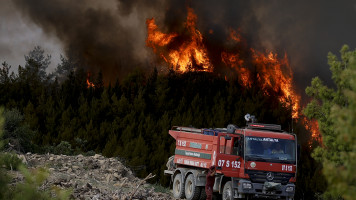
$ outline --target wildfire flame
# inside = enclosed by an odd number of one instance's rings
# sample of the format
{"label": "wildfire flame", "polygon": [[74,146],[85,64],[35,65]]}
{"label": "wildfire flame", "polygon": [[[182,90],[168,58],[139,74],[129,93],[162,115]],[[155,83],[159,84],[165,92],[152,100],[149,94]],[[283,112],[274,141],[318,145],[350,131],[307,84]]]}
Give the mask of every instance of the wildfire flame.
{"label": "wildfire flame", "polygon": [[[300,113],[301,108],[300,104],[301,96],[297,94],[293,87],[293,75],[286,53],[282,59],[277,54],[270,51],[265,53],[249,48],[247,53],[249,57],[237,50],[233,51],[223,50],[220,53],[221,63],[230,68],[236,70],[241,85],[247,88],[253,84],[254,77],[266,95],[271,95],[267,92],[272,90],[276,93],[280,94],[278,98],[281,103],[292,110],[292,118],[297,120],[302,116]],[[188,8],[187,20],[184,24],[184,31],[181,33],[164,33],[160,31],[153,18],[146,21],[147,27],[147,35],[146,45],[152,48],[157,55],[172,68],[176,71],[182,73],[189,71],[202,71],[213,72],[213,66],[208,56],[208,52],[204,42],[204,38],[200,31],[196,29],[197,16],[192,8]],[[229,40],[238,45],[242,43],[242,39],[236,30],[230,29]],[[313,138],[319,137],[317,122],[312,126],[308,123],[304,123],[307,130],[311,131]],[[253,75],[249,67],[247,67],[252,64],[255,67]],[[213,34],[213,30],[209,30],[209,34]]]}
{"label": "wildfire flame", "polygon": [[181,39],[185,36],[181,36],[176,33],[166,34],[158,30],[158,27],[155,23],[154,18],[146,20],[148,36],[146,42],[146,46],[153,48],[154,52],[158,54],[162,59],[177,71],[183,72],[190,71],[212,71],[212,65],[207,55],[207,50],[203,42],[203,37],[199,30],[196,29],[196,25],[197,17],[192,8],[188,8],[188,13],[187,20],[185,24],[186,35],[189,35],[190,37],[186,39]]}
{"label": "wildfire flame", "polygon": [[312,140],[310,140],[308,144],[311,149],[314,141],[319,142],[317,143],[322,144],[322,139],[321,135],[319,131],[319,126],[318,121],[314,120],[307,120],[307,118],[305,117],[302,118],[303,125],[304,125],[306,129],[310,131]]}
{"label": "wildfire flame", "polygon": [[91,73],[89,71],[87,74],[86,84],[87,82],[87,88],[94,87],[95,87],[94,82],[93,84],[90,80]]}

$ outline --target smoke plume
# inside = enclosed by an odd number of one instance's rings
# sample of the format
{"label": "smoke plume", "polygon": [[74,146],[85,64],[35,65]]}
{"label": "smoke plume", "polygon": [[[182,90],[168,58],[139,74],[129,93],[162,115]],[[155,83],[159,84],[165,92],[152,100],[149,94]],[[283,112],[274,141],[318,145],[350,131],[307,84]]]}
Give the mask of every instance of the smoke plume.
{"label": "smoke plume", "polygon": [[198,17],[197,27],[203,34],[210,46],[211,53],[217,48],[227,48],[229,44],[226,40],[230,28],[239,30],[249,45],[261,51],[265,50],[277,52],[282,57],[286,52],[293,68],[295,81],[301,91],[309,84],[312,77],[319,76],[328,81],[330,76],[326,60],[327,52],[332,51],[336,54],[343,44],[349,44],[352,48],[356,46],[356,30],[353,25],[356,20],[356,4],[352,1],[281,1],[247,1],[225,0],[221,1],[207,0],[202,1],[162,0],[108,0],[104,1],[88,0],[54,0],[50,1],[42,0],[13,0],[19,9],[35,23],[43,28],[48,34],[52,34],[59,38],[65,48],[66,54],[79,60],[89,69],[93,71],[102,70],[106,82],[114,80],[119,77],[123,76],[134,67],[150,67],[154,66],[152,50],[145,46],[146,32],[146,19],[154,17],[162,31],[173,32],[179,32],[186,18],[187,7],[193,8]]}

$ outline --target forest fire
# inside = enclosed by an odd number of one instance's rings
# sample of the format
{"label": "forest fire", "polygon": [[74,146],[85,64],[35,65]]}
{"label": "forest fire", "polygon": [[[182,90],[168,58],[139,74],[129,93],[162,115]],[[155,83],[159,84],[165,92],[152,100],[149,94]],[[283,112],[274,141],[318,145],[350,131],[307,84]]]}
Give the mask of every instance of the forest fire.
{"label": "forest fire", "polygon": [[86,85],[87,83],[87,88],[94,87],[95,87],[95,84],[90,81],[90,78],[91,74],[89,71],[87,74]]}
{"label": "forest fire", "polygon": [[148,35],[146,42],[146,46],[153,48],[154,52],[158,54],[165,62],[172,66],[174,70],[182,72],[191,71],[212,71],[212,65],[207,55],[207,50],[203,42],[203,37],[199,30],[196,29],[196,25],[197,17],[194,12],[192,8],[188,8],[188,13],[187,20],[185,24],[185,35],[189,35],[191,37],[187,38],[183,35],[181,36],[176,33],[166,34],[159,31],[154,19],[154,18],[146,20]]}
{"label": "forest fire", "polygon": [[312,136],[311,134],[312,138],[316,139],[320,144],[322,142],[321,137],[321,136],[318,130],[319,130],[319,125],[317,121],[316,120],[312,120],[314,121],[311,121],[311,125],[310,129],[312,132]]}
{"label": "forest fire", "polygon": [[[284,107],[292,109],[292,118],[297,121],[302,117],[300,112],[301,108],[300,102],[301,96],[297,94],[293,86],[293,75],[286,53],[282,59],[275,53],[271,51],[264,53],[258,51],[252,48],[245,47],[242,52],[236,48],[232,50],[227,48],[223,49],[218,57],[222,60],[218,61],[227,67],[236,71],[241,85],[247,88],[256,83],[260,85],[265,95],[270,95],[269,91],[279,94],[278,100]],[[214,70],[211,60],[208,56],[207,46],[204,42],[204,38],[200,31],[196,29],[197,17],[192,8],[188,8],[187,17],[182,33],[164,33],[160,31],[153,18],[146,21],[147,27],[147,35],[146,45],[152,48],[155,54],[164,62],[168,64],[171,68],[177,72],[183,73],[189,71],[204,71],[211,72]],[[230,29],[229,39],[238,47],[244,46],[240,35],[237,31]],[[320,138],[316,121],[311,125],[302,119],[305,128],[311,132],[313,138]],[[213,34],[213,30],[209,30],[209,34]]]}
{"label": "forest fire", "polygon": [[[293,78],[291,69],[286,54],[283,59],[278,59],[277,55],[272,52],[265,54],[256,51],[252,49],[251,50],[253,57],[252,62],[256,68],[257,76],[257,81],[262,87],[266,95],[269,95],[268,90],[272,88],[274,92],[278,93],[282,93],[278,100],[287,107],[292,107],[292,116],[295,120],[299,118],[300,103],[300,96],[296,94],[293,89],[292,80]],[[238,58],[238,54],[229,54],[225,52],[222,52],[222,61],[228,66],[235,69],[238,73],[240,80],[241,84],[246,87],[251,86],[252,81],[251,72],[248,68],[244,67],[244,60]]]}
{"label": "forest fire", "polygon": [[305,118],[304,116],[302,119],[302,122],[306,129],[310,131],[312,140],[309,141],[309,147],[312,148],[312,143],[315,141],[320,144],[322,144],[322,139],[321,135],[319,131],[319,126],[318,121],[314,120],[307,120],[306,116]]}

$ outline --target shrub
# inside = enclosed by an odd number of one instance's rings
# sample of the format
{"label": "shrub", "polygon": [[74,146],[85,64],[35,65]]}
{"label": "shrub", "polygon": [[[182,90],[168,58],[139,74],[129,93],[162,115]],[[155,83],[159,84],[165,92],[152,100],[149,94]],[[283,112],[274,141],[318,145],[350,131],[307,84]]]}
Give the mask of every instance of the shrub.
{"label": "shrub", "polygon": [[6,169],[11,170],[17,170],[20,165],[22,162],[20,158],[15,154],[9,153],[1,153],[0,156],[0,165],[5,167]]}
{"label": "shrub", "polygon": [[155,192],[168,193],[170,193],[170,189],[161,185],[157,183],[153,185],[154,189]]}
{"label": "shrub", "polygon": [[73,155],[73,151],[74,152],[72,148],[70,143],[66,141],[61,141],[61,143],[57,145],[54,149],[54,154],[61,155],[59,154],[68,155]]}
{"label": "shrub", "polygon": [[17,151],[22,152],[29,152],[33,150],[32,138],[35,132],[31,130],[28,125],[24,123],[24,118],[22,114],[16,109],[13,109],[9,110],[5,110],[4,114],[3,114],[5,119],[4,128],[4,133],[3,138],[6,142],[6,144],[11,143],[11,148]]}
{"label": "shrub", "polygon": [[89,151],[85,153],[84,152],[84,156],[93,156],[97,153],[95,151],[91,150]]}
{"label": "shrub", "polygon": [[14,192],[9,193],[7,198],[9,199],[20,200],[28,200],[37,199],[48,200],[52,199],[52,200],[56,199],[60,200],[69,199],[71,192],[70,190],[64,190],[57,188],[51,188],[50,190],[40,191],[38,189],[43,183],[46,179],[48,177],[49,173],[46,169],[42,168],[36,169],[35,171],[31,171],[31,172],[23,166],[21,165],[19,169],[21,171],[25,178],[23,183],[19,183],[15,186],[14,191]]}

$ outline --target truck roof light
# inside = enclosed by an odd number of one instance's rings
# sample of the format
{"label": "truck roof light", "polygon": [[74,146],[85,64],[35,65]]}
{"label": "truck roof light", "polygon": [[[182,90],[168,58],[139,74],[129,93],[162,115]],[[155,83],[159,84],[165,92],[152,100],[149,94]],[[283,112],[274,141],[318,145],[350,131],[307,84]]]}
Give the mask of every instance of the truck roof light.
{"label": "truck roof light", "polygon": [[253,123],[249,123],[248,126],[248,128],[253,129],[258,129],[269,130],[278,131],[282,131],[282,130],[280,125],[270,124],[265,124]]}

